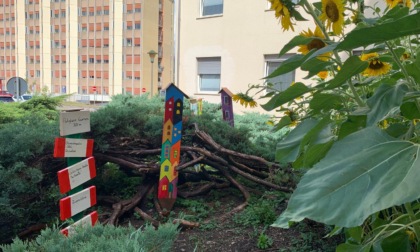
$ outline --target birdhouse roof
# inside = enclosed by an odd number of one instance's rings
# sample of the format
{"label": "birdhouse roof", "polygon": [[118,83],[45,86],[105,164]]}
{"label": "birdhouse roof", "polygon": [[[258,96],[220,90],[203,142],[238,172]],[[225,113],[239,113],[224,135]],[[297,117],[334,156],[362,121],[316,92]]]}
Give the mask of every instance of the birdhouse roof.
{"label": "birdhouse roof", "polygon": [[165,88],[163,88],[163,90],[167,90],[168,89],[172,86],[178,90],[178,91],[182,93],[184,97],[188,99],[190,97],[183,92],[176,86],[172,83],[171,83]]}
{"label": "birdhouse roof", "polygon": [[233,94],[228,88],[224,87],[218,92],[221,93],[223,91],[231,97],[233,96]]}

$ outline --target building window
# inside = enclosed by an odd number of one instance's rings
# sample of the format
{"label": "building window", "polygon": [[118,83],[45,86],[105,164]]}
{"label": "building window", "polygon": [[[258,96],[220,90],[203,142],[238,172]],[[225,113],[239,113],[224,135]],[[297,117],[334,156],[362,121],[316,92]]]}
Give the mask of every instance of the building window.
{"label": "building window", "polygon": [[[266,82],[269,86],[266,91],[283,91],[287,89],[291,84],[291,83],[295,81],[295,71],[291,71],[291,72],[271,78],[267,79]],[[282,63],[284,61],[290,57],[292,55],[285,55],[279,58],[275,55],[266,55],[265,58],[265,76],[269,75],[277,69]]]}
{"label": "building window", "polygon": [[126,46],[132,46],[132,39],[131,38],[127,38],[126,41]]}
{"label": "building window", "polygon": [[215,15],[219,15],[223,14],[223,0],[201,0],[201,15],[204,16]]}
{"label": "building window", "polygon": [[137,30],[141,29],[141,24],[139,23],[135,23],[135,29]]}
{"label": "building window", "polygon": [[215,93],[219,92],[220,88],[221,58],[219,57],[214,57],[210,58],[197,58],[197,64],[198,86],[198,92],[208,92]]}

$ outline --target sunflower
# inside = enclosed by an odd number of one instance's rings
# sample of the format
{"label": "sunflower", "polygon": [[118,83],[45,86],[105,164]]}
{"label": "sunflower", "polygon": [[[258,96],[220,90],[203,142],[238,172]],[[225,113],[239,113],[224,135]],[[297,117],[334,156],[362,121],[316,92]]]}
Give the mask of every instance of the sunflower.
{"label": "sunflower", "polygon": [[284,2],[280,0],[267,0],[271,3],[271,7],[270,9],[275,11],[275,17],[281,20],[281,24],[283,28],[283,30],[287,30],[292,29],[290,30],[294,31],[292,20],[291,21],[292,17],[291,12]]}
{"label": "sunflower", "polygon": [[342,33],[344,21],[344,6],[341,0],[322,0],[322,13],[319,19],[323,21],[323,22],[327,22],[326,27],[333,30],[334,34],[338,35]]}
{"label": "sunflower", "polygon": [[412,3],[411,0],[386,0],[387,5],[392,9],[393,8],[400,4],[403,6],[405,6],[409,8],[411,8]]}
{"label": "sunflower", "polygon": [[296,126],[298,122],[298,115],[293,111],[289,109],[285,111],[284,114],[290,118],[291,122],[289,125],[290,126]]}
{"label": "sunflower", "polygon": [[400,58],[401,61],[403,61],[407,60],[411,58],[411,54],[408,52],[404,52]]}
{"label": "sunflower", "polygon": [[[318,50],[326,46],[326,43],[324,41],[325,37],[322,32],[318,25],[313,33],[308,27],[308,31],[302,31],[300,34],[301,36],[309,38],[313,38],[310,42],[304,45],[299,45],[299,47],[298,51],[305,55],[310,51],[314,49]],[[316,57],[320,60],[327,61],[331,54],[331,53],[328,52]]]}
{"label": "sunflower", "polygon": [[257,106],[257,102],[252,99],[254,98],[250,97],[247,93],[237,93],[232,96],[232,100],[241,104],[239,105],[245,106],[245,109],[249,104],[250,108],[258,107]]}
{"label": "sunflower", "polygon": [[389,63],[380,61],[378,58],[379,57],[378,53],[375,52],[373,53],[362,54],[360,58],[361,58],[362,61],[366,61],[369,63],[368,67],[364,70],[363,75],[368,76],[377,76],[385,74],[389,72],[391,68],[391,66]]}
{"label": "sunflower", "polygon": [[328,76],[328,71],[321,71],[316,75],[323,80],[325,80]]}

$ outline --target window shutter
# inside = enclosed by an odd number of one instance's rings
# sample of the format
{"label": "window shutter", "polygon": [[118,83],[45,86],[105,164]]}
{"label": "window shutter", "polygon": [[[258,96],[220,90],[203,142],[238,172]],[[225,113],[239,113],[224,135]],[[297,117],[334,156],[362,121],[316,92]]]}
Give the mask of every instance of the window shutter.
{"label": "window shutter", "polygon": [[197,59],[198,61],[198,74],[220,74],[221,70],[221,59],[219,58],[200,58],[202,59]]}

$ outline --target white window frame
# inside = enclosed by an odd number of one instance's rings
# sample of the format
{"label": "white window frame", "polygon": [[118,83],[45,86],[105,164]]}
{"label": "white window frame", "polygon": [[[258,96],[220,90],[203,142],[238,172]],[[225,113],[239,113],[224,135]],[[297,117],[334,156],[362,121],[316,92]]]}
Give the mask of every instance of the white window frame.
{"label": "white window frame", "polygon": [[[266,79],[265,83],[266,83],[270,82],[274,84],[273,89],[267,88],[266,92],[270,92],[275,91],[277,92],[286,90],[296,78],[296,71],[294,70],[290,72],[283,75],[277,76],[271,79]],[[278,68],[278,66],[273,69],[269,68],[270,67],[270,63],[274,63],[279,65],[280,66],[282,62],[283,62],[292,56],[294,55],[292,54],[288,54],[284,55],[279,58],[276,54],[271,54],[269,55],[264,55],[264,77],[268,76],[270,74]],[[281,83],[277,81],[279,79],[283,77],[287,80]],[[273,80],[274,78],[274,83],[272,82]]]}
{"label": "white window frame", "polygon": [[[222,16],[223,14],[224,4],[224,0],[200,0],[200,16],[203,17]],[[206,2],[210,2],[208,1],[221,1],[222,3],[222,8],[220,13],[206,14],[204,13],[205,11]]]}
{"label": "white window frame", "polygon": [[[216,94],[220,91],[221,83],[221,57],[199,57],[195,60],[197,60],[197,92],[203,94]],[[214,90],[207,89],[203,89],[202,86],[203,78],[204,76],[211,77],[216,77],[216,81],[218,85],[218,87],[217,88],[213,88]],[[218,76],[218,81],[217,79]]]}

